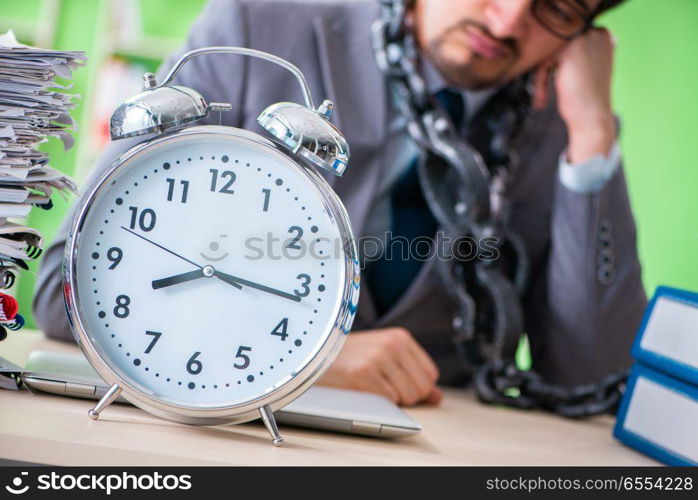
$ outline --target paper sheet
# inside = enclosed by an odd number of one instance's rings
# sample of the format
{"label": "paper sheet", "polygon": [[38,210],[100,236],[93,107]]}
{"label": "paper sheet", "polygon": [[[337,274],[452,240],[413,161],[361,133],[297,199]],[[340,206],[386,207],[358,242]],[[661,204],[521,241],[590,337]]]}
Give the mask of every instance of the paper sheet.
{"label": "paper sheet", "polygon": [[85,64],[86,54],[80,51],[61,51],[31,47],[18,43],[12,31],[0,35],[0,289],[11,288],[20,269],[27,270],[25,261],[38,258],[42,252],[43,238],[39,232],[21,224],[7,222],[7,218],[24,219],[35,206],[48,210],[52,205],[51,196],[55,191],[64,196],[77,191],[73,180],[48,165],[48,156],[37,148],[51,137],[59,139],[67,150],[73,145],[75,124],[69,113],[79,96],[66,93],[72,86],[69,80],[74,70]]}

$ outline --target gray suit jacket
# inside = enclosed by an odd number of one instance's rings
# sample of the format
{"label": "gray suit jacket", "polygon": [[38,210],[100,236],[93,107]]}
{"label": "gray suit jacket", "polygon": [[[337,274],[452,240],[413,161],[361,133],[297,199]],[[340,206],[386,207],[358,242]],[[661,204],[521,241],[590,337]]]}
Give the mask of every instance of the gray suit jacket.
{"label": "gray suit jacket", "polygon": [[[524,302],[526,322],[535,368],[552,381],[566,384],[590,382],[630,364],[629,348],[646,302],[636,248],[636,231],[622,168],[598,194],[578,194],[563,187],[557,178],[558,159],[567,142],[565,127],[552,105],[531,118],[516,147],[522,163],[515,176],[511,196],[514,227],[523,237],[531,259],[532,283]],[[305,74],[316,99],[331,98],[338,107],[333,120],[347,138],[353,154],[345,177],[328,179],[347,207],[356,237],[362,236],[367,214],[382,169],[391,159],[384,156],[389,110],[386,82],[374,62],[368,31],[378,12],[377,2],[299,2],[247,0],[213,0],[196,22],[185,45],[162,65],[161,76],[183,52],[203,46],[224,45],[245,46],[274,53],[296,64]],[[223,115],[224,124],[263,133],[256,123],[257,114],[272,102],[302,99],[291,75],[268,63],[238,56],[216,55],[193,60],[178,75],[175,83],[196,88],[210,101],[233,103],[233,111]],[[377,316],[369,291],[363,287],[354,331],[400,325],[410,330],[439,363],[443,382],[454,384],[463,381],[463,371],[452,346],[451,306],[438,285],[428,262],[398,303],[382,317]],[[33,309],[40,328],[53,338],[72,339],[64,308],[60,281],[62,256],[69,220],[44,256]],[[93,171],[102,171],[123,151],[143,139],[112,142]]]}

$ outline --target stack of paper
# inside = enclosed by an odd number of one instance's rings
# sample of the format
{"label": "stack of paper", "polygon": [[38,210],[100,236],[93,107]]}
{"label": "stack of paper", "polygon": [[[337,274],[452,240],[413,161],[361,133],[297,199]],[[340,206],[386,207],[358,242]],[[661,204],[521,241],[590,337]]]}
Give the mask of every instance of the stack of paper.
{"label": "stack of paper", "polygon": [[54,190],[64,195],[69,192],[76,192],[76,186],[70,179],[48,165],[48,156],[37,149],[40,144],[46,142],[50,136],[60,139],[66,150],[73,145],[72,133],[76,127],[68,112],[74,105],[72,99],[76,97],[65,92],[71,86],[64,83],[71,78],[73,70],[86,62],[85,52],[40,49],[19,44],[11,31],[0,37],[0,288],[5,289],[12,287],[18,269],[28,269],[25,261],[39,257],[43,243],[41,235],[31,228],[7,221],[11,218],[25,218],[34,206],[46,209],[52,208],[51,196]]}

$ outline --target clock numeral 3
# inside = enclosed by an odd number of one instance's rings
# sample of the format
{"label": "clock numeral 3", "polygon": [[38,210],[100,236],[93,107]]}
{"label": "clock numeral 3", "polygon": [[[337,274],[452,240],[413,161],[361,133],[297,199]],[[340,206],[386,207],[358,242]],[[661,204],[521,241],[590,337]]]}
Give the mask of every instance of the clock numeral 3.
{"label": "clock numeral 3", "polygon": [[139,227],[142,231],[147,232],[151,231],[155,227],[156,219],[156,215],[155,211],[149,208],[144,209],[140,212],[140,216],[138,216],[138,208],[132,206],[128,208],[131,212],[130,229],[135,229],[137,222]]}
{"label": "clock numeral 3", "polygon": [[293,249],[302,250],[302,247],[298,243],[303,235],[303,229],[298,226],[293,226],[289,228],[288,233],[293,234],[295,233],[295,237],[287,244],[287,248]]}
{"label": "clock numeral 3", "polygon": [[[234,192],[231,188],[236,179],[236,176],[234,172],[225,170],[220,175],[220,179],[229,179],[224,186],[218,190],[218,192],[228,194],[234,194]],[[212,175],[210,191],[214,192],[217,191],[217,187],[219,174],[219,169],[209,169]]]}
{"label": "clock numeral 3", "polygon": [[188,361],[186,367],[189,374],[195,375],[199,374],[203,368],[202,362],[196,359],[202,352],[195,352]]}
{"label": "clock numeral 3", "polygon": [[146,331],[145,334],[153,337],[152,341],[150,343],[143,353],[147,354],[150,353],[154,346],[155,346],[159,339],[162,334],[161,332],[150,331]]}
{"label": "clock numeral 3", "polygon": [[118,295],[115,300],[116,304],[113,310],[114,316],[122,319],[128,317],[130,311],[128,307],[130,304],[130,298],[126,295]]}
{"label": "clock numeral 3", "polygon": [[112,263],[108,269],[112,270],[116,268],[119,263],[120,263],[123,256],[123,251],[117,247],[113,247],[108,250],[107,255],[107,259]]}
{"label": "clock numeral 3", "polygon": [[[171,178],[167,178],[166,180],[168,184],[168,188],[167,201],[173,201],[174,195],[176,180]],[[180,183],[182,186],[182,190],[181,203],[186,203],[188,193],[189,181],[181,180]]]}
{"label": "clock numeral 3", "polygon": [[246,369],[250,364],[250,358],[244,352],[251,352],[253,348],[245,346],[240,346],[238,350],[236,355],[236,359],[240,359],[243,361],[240,363],[235,363],[233,366],[238,369]]}
{"label": "clock numeral 3", "polygon": [[311,282],[311,277],[307,274],[300,274],[295,278],[304,280],[301,284],[302,290],[295,289],[294,292],[298,297],[305,297],[309,295],[310,291],[309,285]]}
{"label": "clock numeral 3", "polygon": [[276,327],[272,330],[271,335],[279,336],[283,342],[288,336],[287,330],[288,324],[288,318],[283,318]]}

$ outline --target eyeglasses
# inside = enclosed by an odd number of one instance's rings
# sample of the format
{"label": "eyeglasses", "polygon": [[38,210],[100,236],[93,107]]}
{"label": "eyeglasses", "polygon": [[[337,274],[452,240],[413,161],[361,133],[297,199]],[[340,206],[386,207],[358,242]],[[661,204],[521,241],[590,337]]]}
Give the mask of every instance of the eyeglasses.
{"label": "eyeglasses", "polygon": [[585,32],[593,25],[593,20],[600,10],[591,11],[582,0],[534,0],[532,6],[532,13],[534,18],[547,30],[556,36],[566,40],[570,40]]}

